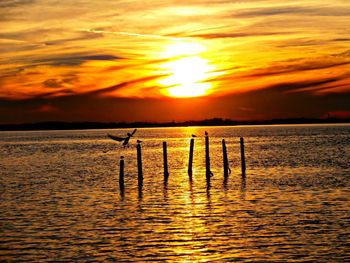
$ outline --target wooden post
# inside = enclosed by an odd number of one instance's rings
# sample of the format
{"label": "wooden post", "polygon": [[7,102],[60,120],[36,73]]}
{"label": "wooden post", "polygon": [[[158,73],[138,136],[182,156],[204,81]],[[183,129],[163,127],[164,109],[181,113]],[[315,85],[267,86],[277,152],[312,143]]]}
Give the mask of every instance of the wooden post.
{"label": "wooden post", "polygon": [[141,145],[139,142],[137,145],[137,157],[138,173],[138,183],[139,187],[142,186],[143,179],[142,166],[142,158],[141,149]]}
{"label": "wooden post", "polygon": [[210,170],[210,164],[209,147],[209,138],[207,133],[206,131],[205,138],[205,151],[206,167],[206,178],[208,183],[210,181],[210,177],[213,176],[212,172]]}
{"label": "wooden post", "polygon": [[245,177],[246,173],[246,165],[245,160],[244,143],[244,138],[242,137],[240,137],[240,143],[241,159],[241,165],[242,177]]}
{"label": "wooden post", "polygon": [[163,143],[163,154],[164,170],[164,181],[165,183],[168,179],[169,174],[168,170],[167,155],[167,144],[165,140]]}
{"label": "wooden post", "polygon": [[227,181],[229,173],[229,167],[227,154],[227,150],[224,138],[222,141],[223,160],[224,170],[224,180]]}
{"label": "wooden post", "polygon": [[190,143],[189,161],[188,168],[188,174],[191,181],[192,179],[192,166],[193,160],[194,144],[194,138],[191,138]]}
{"label": "wooden post", "polygon": [[124,158],[122,155],[120,158],[120,168],[119,179],[120,193],[123,194],[124,192]]}
{"label": "wooden post", "polygon": [[138,197],[139,201],[143,199],[143,195],[142,190],[143,192],[143,186],[142,182],[140,183],[139,181],[138,188]]}

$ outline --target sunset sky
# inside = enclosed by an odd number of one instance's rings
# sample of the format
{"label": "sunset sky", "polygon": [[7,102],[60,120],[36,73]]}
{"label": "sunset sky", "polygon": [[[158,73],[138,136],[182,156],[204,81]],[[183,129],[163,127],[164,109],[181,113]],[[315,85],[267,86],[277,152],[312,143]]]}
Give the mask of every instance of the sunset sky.
{"label": "sunset sky", "polygon": [[261,119],[303,117],[325,117],[329,113],[335,117],[350,117],[350,0],[265,0],[233,1],[224,0],[172,1],[159,0],[147,1],[125,0],[0,0],[0,123],[11,123],[49,121],[173,121],[194,120],[217,117],[236,119]]}

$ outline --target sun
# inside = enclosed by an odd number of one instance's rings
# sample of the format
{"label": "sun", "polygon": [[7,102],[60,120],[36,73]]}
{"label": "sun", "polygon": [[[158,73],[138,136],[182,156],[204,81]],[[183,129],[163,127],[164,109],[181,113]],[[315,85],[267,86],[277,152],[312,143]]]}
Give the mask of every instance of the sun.
{"label": "sun", "polygon": [[207,81],[215,67],[210,64],[208,60],[199,56],[205,49],[202,45],[195,43],[178,42],[166,47],[164,53],[164,57],[170,60],[169,61],[160,65],[162,72],[166,74],[166,77],[158,81],[158,83],[166,87],[161,91],[164,95],[172,97],[195,97],[207,95],[212,87],[211,83]]}
{"label": "sun", "polygon": [[159,81],[159,83],[163,85],[168,87],[165,91],[166,94],[173,97],[192,97],[205,95],[207,91],[211,88],[211,84],[203,81],[208,77],[208,73],[212,68],[208,63],[208,61],[197,56],[191,56],[182,58],[163,64],[164,68],[169,69],[169,76]]}

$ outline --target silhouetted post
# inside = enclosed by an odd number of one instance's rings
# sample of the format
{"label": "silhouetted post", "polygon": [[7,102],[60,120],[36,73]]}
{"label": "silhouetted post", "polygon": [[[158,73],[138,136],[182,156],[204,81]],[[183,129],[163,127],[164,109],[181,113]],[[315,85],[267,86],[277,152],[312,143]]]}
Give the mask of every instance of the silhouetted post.
{"label": "silhouetted post", "polygon": [[226,183],[228,178],[229,172],[229,167],[228,163],[227,150],[224,138],[222,141],[223,160],[224,170],[224,180]]}
{"label": "silhouetted post", "polygon": [[246,166],[245,159],[244,144],[244,138],[242,137],[240,137],[240,142],[241,158],[241,165],[242,177],[245,177],[246,173]]}
{"label": "silhouetted post", "polygon": [[143,181],[139,182],[138,187],[138,197],[139,201],[142,201],[143,197],[143,193],[142,192],[143,186],[142,182]]}
{"label": "silhouetted post", "polygon": [[167,144],[164,140],[163,145],[163,154],[164,170],[164,181],[166,182],[168,179],[169,174],[168,170],[167,155]]}
{"label": "silhouetted post", "polygon": [[208,183],[210,181],[210,177],[213,175],[211,171],[210,170],[210,165],[209,148],[209,139],[208,134],[209,133],[205,132],[205,151],[206,167],[206,178]]}
{"label": "silhouetted post", "polygon": [[138,181],[139,187],[141,186],[143,181],[142,164],[142,158],[141,149],[141,145],[139,142],[137,145],[137,157],[138,173]]}
{"label": "silhouetted post", "polygon": [[191,138],[190,143],[189,161],[188,168],[188,174],[191,181],[192,179],[192,166],[193,160],[194,144],[194,138]]}
{"label": "silhouetted post", "polygon": [[120,158],[120,168],[119,179],[120,193],[122,193],[123,195],[124,189],[124,158],[122,155]]}

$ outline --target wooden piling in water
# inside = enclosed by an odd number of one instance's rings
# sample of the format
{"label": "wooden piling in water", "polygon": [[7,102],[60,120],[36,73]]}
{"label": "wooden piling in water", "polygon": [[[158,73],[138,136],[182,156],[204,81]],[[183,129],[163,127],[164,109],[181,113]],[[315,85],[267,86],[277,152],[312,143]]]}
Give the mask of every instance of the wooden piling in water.
{"label": "wooden piling in water", "polygon": [[120,192],[123,193],[124,191],[124,158],[122,155],[120,158],[120,166],[119,181]]}
{"label": "wooden piling in water", "polygon": [[188,174],[190,178],[191,181],[192,179],[192,166],[193,160],[194,144],[194,138],[191,138],[190,143],[189,159],[188,170]]}
{"label": "wooden piling in water", "polygon": [[242,137],[240,137],[240,144],[241,160],[241,165],[242,177],[245,177],[246,173],[246,166],[245,159],[244,142],[244,138]]}
{"label": "wooden piling in water", "polygon": [[210,163],[209,146],[209,137],[207,133],[206,131],[205,138],[205,153],[206,169],[206,178],[208,183],[210,181],[210,177],[213,176],[212,172],[210,170]]}
{"label": "wooden piling in water", "polygon": [[167,156],[167,144],[165,140],[163,143],[163,156],[164,172],[164,182],[167,182],[169,175],[168,169]]}
{"label": "wooden piling in water", "polygon": [[138,180],[139,188],[142,184],[143,180],[142,163],[142,160],[141,145],[139,142],[137,145],[137,158],[138,174]]}
{"label": "wooden piling in water", "polygon": [[227,147],[226,149],[225,139],[223,139],[222,142],[223,159],[224,176],[224,180],[227,181],[229,173],[229,167],[227,153]]}

